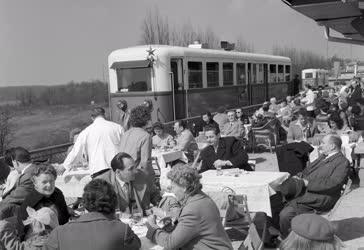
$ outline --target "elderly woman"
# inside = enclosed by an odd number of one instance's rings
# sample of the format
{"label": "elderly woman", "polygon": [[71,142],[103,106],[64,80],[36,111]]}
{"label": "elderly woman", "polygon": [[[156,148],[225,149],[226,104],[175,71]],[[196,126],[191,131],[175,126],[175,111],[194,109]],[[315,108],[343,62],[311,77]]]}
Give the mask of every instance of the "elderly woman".
{"label": "elderly woman", "polygon": [[199,181],[201,177],[196,169],[186,166],[176,166],[166,175],[171,182],[171,192],[174,193],[177,199],[182,205],[182,209],[175,229],[169,233],[158,227],[156,224],[155,216],[148,216],[148,226],[147,238],[158,244],[166,249],[217,249],[221,250],[228,249],[232,249],[231,243],[223,227],[218,209],[214,201],[201,191],[202,186]]}
{"label": "elderly woman", "polygon": [[153,130],[155,134],[152,139],[152,143],[154,148],[160,148],[165,147],[172,146],[173,142],[173,137],[169,134],[164,131],[164,127],[162,123],[158,122],[157,122],[153,124]]}
{"label": "elderly woman", "polygon": [[139,239],[130,228],[129,226],[120,221],[115,218],[115,210],[117,203],[117,196],[112,186],[104,180],[98,179],[94,179],[85,186],[83,196],[85,209],[87,210],[87,213],[82,215],[77,220],[56,228],[49,237],[46,247],[46,249],[69,250],[77,249],[78,250],[101,250],[110,249],[129,250],[140,249],[141,244]]}
{"label": "elderly woman", "polygon": [[18,216],[22,221],[28,217],[27,206],[37,210],[42,207],[54,207],[57,211],[59,224],[62,225],[68,222],[70,215],[62,191],[55,187],[55,181],[57,177],[57,173],[53,166],[49,165],[43,164],[34,169],[33,173],[31,178],[34,185],[34,190],[30,194],[26,196],[24,201],[20,207]]}
{"label": "elderly woman", "polygon": [[145,129],[151,119],[151,114],[149,108],[141,105],[136,107],[131,110],[129,119],[129,123],[131,127],[129,130],[127,130],[121,138],[120,147],[120,152],[124,152],[132,156],[135,161],[137,167],[145,172],[149,177],[153,178],[154,174],[154,170],[151,163],[152,141],[152,137]]}
{"label": "elderly woman", "polygon": [[291,223],[292,229],[291,233],[288,236],[281,244],[279,248],[281,250],[292,250],[290,249],[309,250],[314,249],[339,250],[343,248],[343,245],[340,239],[335,235],[333,225],[332,227],[331,223],[321,216],[314,214],[302,214],[293,218]]}

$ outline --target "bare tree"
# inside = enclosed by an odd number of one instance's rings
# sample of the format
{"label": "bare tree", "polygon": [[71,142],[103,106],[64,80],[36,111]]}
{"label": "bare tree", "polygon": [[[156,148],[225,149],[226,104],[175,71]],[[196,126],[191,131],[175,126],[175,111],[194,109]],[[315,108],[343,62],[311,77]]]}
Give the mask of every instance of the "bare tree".
{"label": "bare tree", "polygon": [[0,155],[3,155],[5,151],[8,147],[12,139],[13,134],[12,133],[12,129],[11,120],[12,118],[10,110],[6,107],[2,107],[1,109],[0,107]]}
{"label": "bare tree", "polygon": [[142,22],[141,31],[141,44],[162,44],[187,47],[187,46],[195,41],[199,41],[201,43],[207,43],[210,48],[219,48],[219,37],[215,34],[211,28],[204,29],[200,29],[195,27],[189,22],[185,23],[180,26],[170,25],[167,17],[163,17],[157,9],[147,11],[146,16]]}
{"label": "bare tree", "polygon": [[296,48],[285,46],[286,47],[275,45],[272,49],[272,53],[275,55],[285,56],[290,58],[292,63],[292,70],[293,74],[299,74],[300,76],[301,71],[306,68],[325,68],[329,67],[328,59],[327,61],[324,56],[316,54],[311,51],[307,50],[300,50]]}
{"label": "bare tree", "polygon": [[144,44],[170,44],[170,30],[168,22],[168,20],[166,17],[162,17],[159,12],[157,8],[153,11],[149,10],[145,18],[142,23],[142,33],[141,42]]}

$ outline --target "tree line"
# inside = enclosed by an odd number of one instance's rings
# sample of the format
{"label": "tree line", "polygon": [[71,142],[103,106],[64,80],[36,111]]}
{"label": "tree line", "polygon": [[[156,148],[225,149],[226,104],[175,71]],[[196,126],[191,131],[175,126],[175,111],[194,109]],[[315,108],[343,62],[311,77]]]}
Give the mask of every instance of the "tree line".
{"label": "tree line", "polygon": [[36,91],[31,87],[23,87],[18,89],[16,95],[16,99],[21,106],[42,105],[57,105],[80,104],[86,104],[92,101],[96,103],[103,103],[108,102],[108,90],[107,83],[97,80],[92,81],[83,81],[79,83],[72,81],[65,85],[48,86],[44,86],[41,90]]}
{"label": "tree line", "polygon": [[[194,26],[190,23],[186,23],[179,25],[172,25],[166,16],[162,16],[157,9],[151,9],[147,11],[145,18],[142,20],[140,44],[156,44],[178,46],[186,47],[196,41],[207,44],[209,49],[219,49],[221,39],[210,27],[204,28]],[[243,52],[254,52],[254,47],[252,43],[245,41],[242,35],[238,34],[235,41],[235,50]]]}

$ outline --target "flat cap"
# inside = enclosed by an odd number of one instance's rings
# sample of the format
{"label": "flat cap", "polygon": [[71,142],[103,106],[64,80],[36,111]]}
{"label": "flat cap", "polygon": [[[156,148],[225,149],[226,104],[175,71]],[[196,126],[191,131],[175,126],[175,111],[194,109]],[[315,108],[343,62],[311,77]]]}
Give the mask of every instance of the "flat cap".
{"label": "flat cap", "polygon": [[335,231],[333,227],[330,222],[321,216],[316,214],[302,214],[293,218],[291,223],[292,227],[292,231],[301,236],[308,239],[318,241],[330,241],[334,239]]}

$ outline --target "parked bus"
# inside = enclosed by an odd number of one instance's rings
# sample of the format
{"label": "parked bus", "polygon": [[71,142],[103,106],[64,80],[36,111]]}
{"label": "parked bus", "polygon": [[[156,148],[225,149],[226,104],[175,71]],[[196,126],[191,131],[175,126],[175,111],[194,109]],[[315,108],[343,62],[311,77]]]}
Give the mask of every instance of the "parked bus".
{"label": "parked bus", "polygon": [[321,87],[325,87],[329,85],[329,77],[328,70],[320,69],[306,69],[302,70],[302,83],[303,85],[308,84],[315,88]]}
{"label": "parked bus", "polygon": [[198,48],[191,48],[160,45],[146,45],[117,50],[112,52],[108,58],[109,73],[110,107],[112,120],[116,120],[119,111],[116,105],[119,100],[123,99],[127,101],[130,108],[143,103],[144,99],[152,99],[153,105],[152,120],[166,122],[196,116],[207,110],[214,111],[220,106],[224,106],[228,109],[262,103],[273,96],[278,99],[287,97],[291,80],[291,60],[285,57],[229,51]]}

